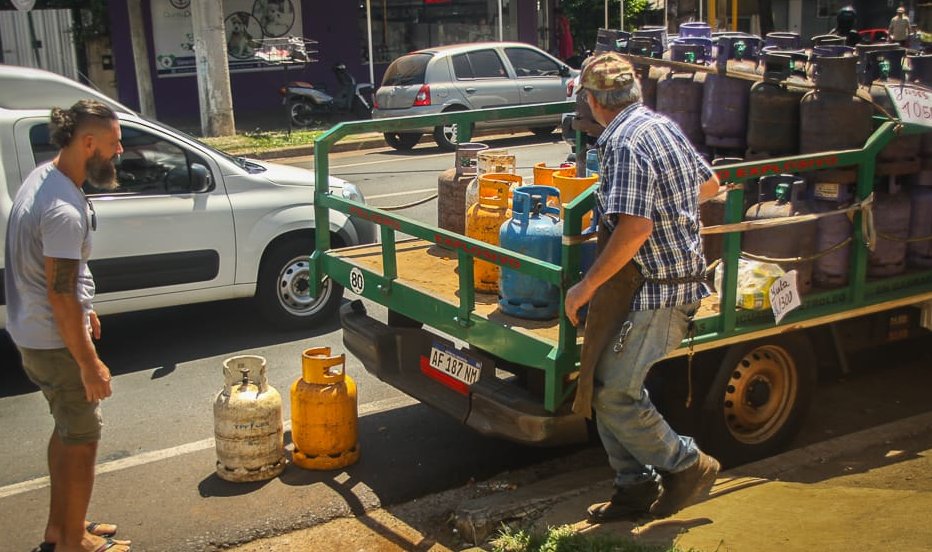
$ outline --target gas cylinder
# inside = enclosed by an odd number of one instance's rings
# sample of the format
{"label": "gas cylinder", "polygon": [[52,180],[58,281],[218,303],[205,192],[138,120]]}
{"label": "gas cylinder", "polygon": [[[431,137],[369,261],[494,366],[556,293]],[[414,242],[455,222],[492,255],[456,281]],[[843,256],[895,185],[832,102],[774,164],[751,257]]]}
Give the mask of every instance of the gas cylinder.
{"label": "gas cylinder", "polygon": [[[926,54],[924,55],[918,55],[908,56],[909,65],[911,69],[908,76],[908,80],[915,83],[921,84],[932,89],[932,54]],[[932,132],[926,132],[921,135],[921,145],[920,156],[922,160],[922,169],[925,171],[932,171]],[[928,176],[932,179],[932,173]]]}
{"label": "gas cylinder", "polygon": [[667,29],[662,26],[655,26],[647,25],[635,30],[632,34],[632,38],[650,38],[659,43],[662,51],[666,51],[668,48],[668,36]]}
{"label": "gas cylinder", "polygon": [[[340,468],[354,464],[359,458],[357,396],[356,383],[345,372],[345,354],[331,355],[331,347],[313,347],[302,352],[302,376],[291,385],[292,440],[294,444],[293,462],[301,468],[316,470],[327,470]],[[339,365],[339,372],[333,369]]]}
{"label": "gas cylinder", "polygon": [[[904,273],[906,266],[907,243],[903,241],[909,236],[911,207],[909,194],[901,193],[896,177],[890,176],[885,191],[883,186],[875,186],[874,201],[872,207],[874,224],[878,235],[874,250],[869,253],[867,275],[875,277],[884,277]],[[882,237],[882,233],[900,240],[893,240]]]}
{"label": "gas cylinder", "polygon": [[[670,57],[672,61],[684,61],[692,63],[699,63],[705,65],[709,65],[712,61],[713,44],[711,38],[691,37],[681,37],[674,40],[671,45],[670,52]],[[673,47],[676,45],[681,45],[690,47],[694,49],[692,55],[684,55]]]}
{"label": "gas cylinder", "polygon": [[681,23],[679,27],[679,38],[704,38],[711,39],[711,28],[709,24],[705,22],[700,21],[696,22],[689,22]]}
{"label": "gas cylinder", "polygon": [[827,34],[825,35],[819,35],[811,37],[811,41],[813,48],[825,45],[838,45],[842,46],[846,45],[846,38],[831,34]]}
{"label": "gas cylinder", "polygon": [[627,53],[628,49],[628,42],[632,34],[625,31],[614,29],[599,28],[597,31],[596,41],[593,52],[596,55],[609,51]]}
{"label": "gas cylinder", "polygon": [[238,482],[252,482],[270,479],[279,475],[285,466],[281,396],[276,389],[268,384],[266,372],[266,361],[263,357],[251,355],[241,355],[226,359],[223,363],[224,386],[214,401],[214,419],[215,445],[217,457],[216,472],[219,477],[227,481]]}
{"label": "gas cylinder", "polygon": [[[900,84],[905,80],[902,66],[906,51],[896,43],[886,44],[858,45],[856,49],[859,57],[861,83],[867,86],[873,102],[895,117],[895,108],[884,85],[895,86]],[[920,170],[920,152],[922,136],[915,134],[894,137],[878,154],[876,166],[876,175],[903,175],[915,173]]]}
{"label": "gas cylinder", "polygon": [[799,49],[802,45],[800,36],[798,33],[788,32],[771,32],[766,34],[765,39],[765,47],[776,47],[780,49],[791,50]]}
{"label": "gas cylinder", "polygon": [[465,196],[468,185],[476,177],[477,167],[477,152],[487,149],[487,145],[479,143],[459,143],[456,147],[454,167],[446,170],[438,178],[438,225],[444,229],[461,234],[465,233]]}
{"label": "gas cylinder", "polygon": [[[570,202],[582,193],[590,188],[598,182],[599,178],[598,174],[590,174],[584,177],[577,177],[575,167],[561,170],[553,174],[552,185],[559,190],[559,195],[555,198],[563,203],[558,203],[560,219],[564,218],[563,208],[562,205]],[[582,222],[582,228],[586,228],[590,225],[592,218],[591,213],[584,215]]]}
{"label": "gas cylinder", "polygon": [[[932,237],[932,182],[926,184],[917,178],[910,187],[911,212],[910,219],[910,230],[909,237],[913,239]],[[927,240],[910,243],[908,247],[908,261],[911,266],[926,268],[932,267],[932,238]]]}
{"label": "gas cylinder", "polygon": [[642,103],[652,110],[657,110],[657,87],[660,80],[664,79],[669,71],[667,68],[642,65],[636,65],[635,70],[641,90]]}
{"label": "gas cylinder", "polygon": [[[558,209],[547,205],[549,198],[554,197],[559,203],[561,194],[556,188],[544,186],[525,186],[515,190],[512,217],[500,226],[499,240],[502,247],[537,259],[559,265],[561,261],[562,225]],[[503,266],[501,273],[501,280],[499,304],[501,310],[506,314],[523,318],[540,320],[555,318],[559,312],[560,291],[558,286]]]}
{"label": "gas cylinder", "polygon": [[701,123],[706,145],[717,148],[736,149],[743,151],[746,147],[748,106],[749,95],[752,83],[748,80],[730,77],[725,75],[726,70],[750,73],[755,72],[760,41],[759,37],[747,36],[724,36],[719,38],[717,46],[716,63],[719,73],[706,75],[703,91],[701,117]]}
{"label": "gas cylinder", "polygon": [[[469,209],[466,220],[466,235],[470,237],[492,245],[498,245],[500,227],[508,219],[508,204],[512,182],[501,178],[514,175],[493,174],[479,176],[479,198],[477,204]],[[478,259],[474,259],[474,283],[476,291],[495,294],[498,290],[500,267],[492,263]]]}
{"label": "gas cylinder", "polygon": [[[837,250],[822,256],[815,260],[813,279],[815,285],[824,288],[831,288],[847,285],[849,278],[851,245],[849,244]],[[817,180],[811,184],[814,210],[819,213],[831,212],[846,208],[850,205],[851,195],[851,185],[847,183],[830,182]],[[853,226],[850,219],[844,215],[836,215],[818,219],[817,228],[816,251],[823,252],[839,244],[852,236]]]}
{"label": "gas cylinder", "polygon": [[[817,225],[816,221],[792,223],[774,228],[748,231],[742,233],[742,250],[753,254],[773,258],[811,257],[815,252]],[[805,191],[805,181],[793,175],[775,175],[761,178],[761,186],[769,185],[762,181],[771,180],[778,182],[776,189],[776,201],[764,201],[750,207],[746,213],[745,220],[756,220],[780,218],[811,213],[812,209],[803,198]],[[797,284],[800,295],[808,293],[812,286],[813,260],[798,262],[782,262],[778,264],[786,271],[797,270]]]}
{"label": "gas cylinder", "polygon": [[[512,188],[522,184],[521,177],[515,177],[516,165],[516,159],[514,154],[510,154],[507,149],[488,149],[479,152],[477,156],[477,175],[479,176],[490,173],[499,174],[507,174],[512,176],[502,178],[516,181]],[[468,184],[465,195],[465,210],[468,211],[470,207],[476,204],[478,200],[478,194],[479,184],[478,179],[474,179]]]}
{"label": "gas cylinder", "polygon": [[554,174],[567,169],[571,169],[575,175],[576,168],[575,163],[568,163],[557,166],[549,166],[544,162],[538,162],[533,167],[533,181],[535,185],[544,186],[553,186],[553,176]]}
{"label": "gas cylinder", "polygon": [[[816,57],[813,64],[813,76],[817,89],[804,95],[800,102],[800,154],[861,148],[872,132],[872,107],[869,102],[855,94],[857,87],[857,57],[829,57]],[[855,178],[855,173],[852,169],[850,177]]]}
{"label": "gas cylinder", "polygon": [[705,150],[705,137],[702,131],[701,120],[703,86],[705,79],[705,73],[695,74],[678,70],[671,70],[657,83],[657,112],[664,114],[678,126],[689,141],[699,150]]}
{"label": "gas cylinder", "polygon": [[[724,223],[727,192],[723,191],[711,199],[700,204],[700,223],[702,227],[718,226]],[[703,253],[708,265],[722,257],[723,245],[723,234],[709,234],[702,236]],[[738,163],[744,160],[740,158],[717,158],[712,161],[712,167]]]}
{"label": "gas cylinder", "polygon": [[645,57],[650,57],[658,59],[662,58],[665,50],[665,45],[657,38],[652,36],[640,35],[635,31],[634,35],[628,40],[628,51],[631,55],[635,55]]}
{"label": "gas cylinder", "polygon": [[749,95],[747,141],[747,158],[754,159],[788,156],[799,152],[799,103],[805,92],[802,88],[793,87],[790,80],[794,61],[789,53],[773,53],[764,54],[764,81],[754,84],[751,88]]}

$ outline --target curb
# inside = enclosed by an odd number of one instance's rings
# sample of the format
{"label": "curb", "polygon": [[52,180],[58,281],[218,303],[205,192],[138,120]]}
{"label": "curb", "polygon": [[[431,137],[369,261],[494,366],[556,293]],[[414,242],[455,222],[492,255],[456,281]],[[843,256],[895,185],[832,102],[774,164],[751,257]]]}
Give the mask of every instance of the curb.
{"label": "curb", "polygon": [[[588,468],[537,481],[510,493],[503,493],[464,501],[453,512],[454,523],[458,531],[471,542],[481,544],[503,523],[533,517],[560,501],[582,494],[602,486],[609,487],[612,480],[611,473],[600,479],[600,475],[605,473],[606,469]],[[876,445],[910,437],[932,430],[932,412],[929,412],[813,444],[722,472],[719,477],[736,476],[778,480],[780,475],[804,465],[825,463],[845,455],[852,454]]]}
{"label": "curb", "polygon": [[[262,160],[282,159],[305,156],[312,156],[314,151],[314,145],[311,143],[306,145],[292,146],[278,149],[274,149],[245,153],[244,156]],[[331,153],[384,148],[388,147],[381,135],[361,135],[360,139],[350,140],[346,140],[338,142],[331,147]]]}

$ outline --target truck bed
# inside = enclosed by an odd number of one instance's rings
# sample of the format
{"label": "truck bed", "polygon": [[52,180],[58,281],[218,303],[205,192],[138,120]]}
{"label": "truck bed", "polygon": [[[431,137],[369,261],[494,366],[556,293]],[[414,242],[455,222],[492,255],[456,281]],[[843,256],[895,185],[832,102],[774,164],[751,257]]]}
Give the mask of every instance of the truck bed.
{"label": "truck bed", "polygon": [[[457,257],[455,253],[425,240],[410,239],[397,242],[396,247],[399,282],[453,305],[459,305],[458,293],[459,281],[457,271]],[[536,321],[506,315],[499,310],[497,295],[476,292],[474,315],[496,322],[515,331],[530,335],[542,340],[555,343],[559,335],[559,319]],[[333,250],[330,254],[349,263],[379,274],[383,274],[382,247],[378,244]],[[696,319],[714,315],[719,311],[719,300],[716,294],[703,301]]]}

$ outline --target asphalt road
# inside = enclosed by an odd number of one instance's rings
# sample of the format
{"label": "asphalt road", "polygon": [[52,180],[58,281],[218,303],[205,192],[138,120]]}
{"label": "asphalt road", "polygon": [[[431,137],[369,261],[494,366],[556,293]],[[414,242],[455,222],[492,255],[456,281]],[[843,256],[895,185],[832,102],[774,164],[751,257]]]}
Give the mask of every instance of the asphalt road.
{"label": "asphalt road", "polygon": [[[212,403],[222,384],[221,363],[230,356],[246,353],[262,355],[269,361],[271,383],[283,394],[285,418],[289,420],[288,387],[300,372],[300,353],[309,346],[328,346],[343,351],[338,323],[312,330],[286,333],[266,326],[247,301],[230,301],[105,317],[100,352],[115,374],[114,395],[104,403],[105,430],[99,453],[98,480],[91,509],[92,519],[120,522],[122,534],[136,542],[135,550],[202,550],[307,526],[336,516],[358,514],[373,507],[391,505],[565,454],[566,450],[541,450],[484,438],[370,377],[353,357],[347,359],[347,373],[357,381],[359,391],[361,460],[356,466],[333,472],[308,472],[290,466],[281,477],[266,483],[237,485],[220,481],[214,474]],[[0,388],[0,440],[4,445],[0,461],[0,550],[28,550],[38,542],[46,514],[48,493],[44,449],[52,425],[43,399],[23,377],[14,350],[0,333],[0,364],[4,380]],[[922,344],[897,347],[857,358],[856,374],[824,381],[809,420],[796,444],[804,444],[929,410],[927,391],[932,385],[931,354]],[[452,156],[427,143],[406,154],[388,150],[337,154],[331,160],[333,173],[359,185],[371,204],[381,207],[409,203],[434,193],[438,172],[452,165]],[[520,174],[528,175],[537,161],[560,162],[569,150],[554,133],[550,142],[518,137],[494,143],[516,152]],[[436,201],[402,212],[413,219],[433,223],[436,219]],[[287,163],[308,167],[310,158],[295,158]],[[377,317],[385,311],[369,305]]]}

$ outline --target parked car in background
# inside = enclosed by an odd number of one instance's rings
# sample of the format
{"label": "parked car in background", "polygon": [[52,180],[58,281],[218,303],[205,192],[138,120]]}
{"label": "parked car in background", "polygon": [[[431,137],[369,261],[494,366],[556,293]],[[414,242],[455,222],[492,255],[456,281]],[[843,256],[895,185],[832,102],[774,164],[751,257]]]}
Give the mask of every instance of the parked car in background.
{"label": "parked car in background", "polygon": [[[57,148],[49,143],[49,116],[51,106],[69,107],[81,99],[95,99],[111,105],[120,119],[124,152],[116,164],[119,187],[112,191],[97,190],[86,184],[84,190],[93,208],[96,228],[90,267],[96,282],[95,308],[101,315],[232,298],[256,297],[258,309],[269,321],[286,328],[310,327],[332,315],[340,304],[344,288],[327,280],[319,297],[309,296],[309,256],[313,252],[315,227],[313,203],[314,174],[308,170],[228,156],[173,128],[142,117],[115,101],[70,79],[41,70],[0,65],[0,242],[4,241],[8,215],[18,188],[32,169],[56,156]],[[329,230],[335,247],[375,242],[375,225],[334,212],[330,215]],[[355,185],[331,176],[330,189],[348,199],[365,201]],[[5,297],[0,283],[0,330],[6,323]],[[0,281],[6,264],[0,247]]]}
{"label": "parked car in background", "polygon": [[871,29],[867,29],[859,30],[858,32],[862,44],[884,43],[888,42],[888,30],[881,28],[873,28]]}
{"label": "parked car in background", "polygon": [[[485,42],[434,47],[410,53],[396,59],[389,66],[375,95],[373,118],[382,118],[434,114],[456,111],[565,101],[568,82],[579,72],[539,49],[525,43],[509,42]],[[456,147],[456,124],[407,132],[389,132],[384,134],[386,142],[396,150],[409,150],[419,142],[423,134],[429,133],[442,150],[451,151]],[[523,119],[509,119],[476,124],[477,129],[529,129],[536,134],[549,135],[562,122],[559,114]]]}

